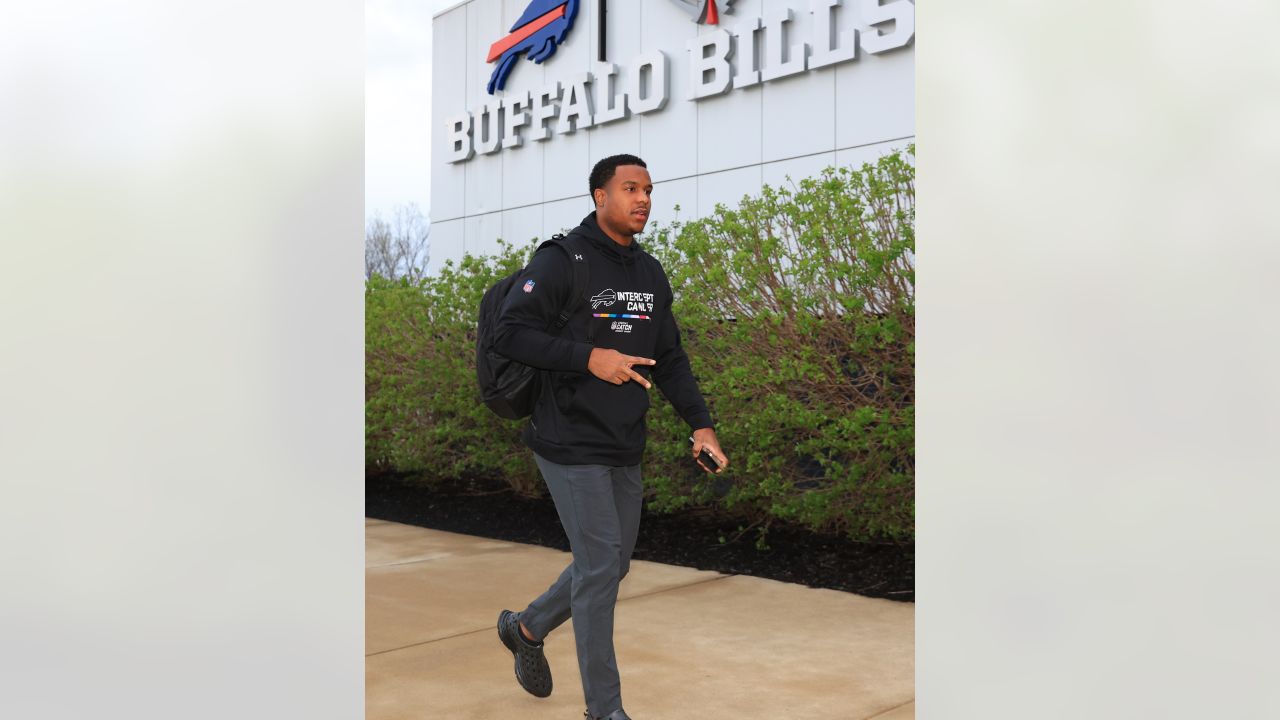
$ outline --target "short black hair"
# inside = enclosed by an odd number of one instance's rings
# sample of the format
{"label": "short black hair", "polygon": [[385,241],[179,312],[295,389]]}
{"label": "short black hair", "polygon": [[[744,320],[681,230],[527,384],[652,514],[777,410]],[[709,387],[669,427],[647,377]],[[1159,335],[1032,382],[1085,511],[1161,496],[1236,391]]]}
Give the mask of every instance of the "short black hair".
{"label": "short black hair", "polygon": [[589,193],[594,205],[594,190],[603,187],[614,175],[617,167],[627,165],[635,165],[647,169],[647,164],[640,158],[634,155],[626,154],[619,154],[604,158],[595,164],[589,176]]}

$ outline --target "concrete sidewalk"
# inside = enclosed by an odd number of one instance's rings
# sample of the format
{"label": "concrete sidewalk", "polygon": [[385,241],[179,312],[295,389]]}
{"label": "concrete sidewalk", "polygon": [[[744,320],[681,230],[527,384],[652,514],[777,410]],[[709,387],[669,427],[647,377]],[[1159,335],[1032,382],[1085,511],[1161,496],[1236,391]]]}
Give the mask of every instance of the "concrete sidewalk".
{"label": "concrete sidewalk", "polygon": [[[636,560],[621,586],[615,621],[615,640],[625,708],[637,720],[680,720],[698,718],[905,720],[914,718],[914,605],[744,576],[736,576]],[[575,655],[571,620],[547,637],[546,652],[553,674],[554,692],[540,700],[524,692],[514,680],[512,656],[496,637],[495,622],[502,607],[518,611],[550,585],[572,558],[568,552],[366,519],[366,720],[581,720],[585,706]]]}

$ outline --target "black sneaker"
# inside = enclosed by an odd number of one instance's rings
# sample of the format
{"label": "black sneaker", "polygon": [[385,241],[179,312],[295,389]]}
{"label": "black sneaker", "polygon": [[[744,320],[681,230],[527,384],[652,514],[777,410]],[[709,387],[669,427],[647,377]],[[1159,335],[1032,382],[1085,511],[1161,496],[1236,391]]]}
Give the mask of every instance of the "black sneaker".
{"label": "black sneaker", "polygon": [[515,660],[514,666],[516,678],[522,688],[534,696],[542,698],[548,697],[552,691],[552,681],[550,669],[543,651],[543,643],[531,644],[520,632],[518,614],[505,609],[500,613],[497,625],[499,637],[503,644],[513,653]]}

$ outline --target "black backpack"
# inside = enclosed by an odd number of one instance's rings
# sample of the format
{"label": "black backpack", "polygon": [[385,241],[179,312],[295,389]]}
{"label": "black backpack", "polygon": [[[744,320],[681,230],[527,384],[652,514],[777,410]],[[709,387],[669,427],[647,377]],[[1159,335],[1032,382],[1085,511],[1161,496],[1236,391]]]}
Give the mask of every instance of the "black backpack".
{"label": "black backpack", "polygon": [[[526,271],[522,268],[499,281],[485,293],[480,303],[477,323],[476,370],[482,400],[495,414],[507,419],[519,419],[530,415],[540,392],[541,372],[537,369],[508,358],[495,352],[492,347],[502,306],[512,287],[520,281]],[[558,234],[538,246],[535,254],[553,246],[568,254],[573,268],[573,284],[569,302],[547,329],[552,334],[559,334],[579,305],[586,301],[589,272],[586,243],[572,232],[569,236]]]}

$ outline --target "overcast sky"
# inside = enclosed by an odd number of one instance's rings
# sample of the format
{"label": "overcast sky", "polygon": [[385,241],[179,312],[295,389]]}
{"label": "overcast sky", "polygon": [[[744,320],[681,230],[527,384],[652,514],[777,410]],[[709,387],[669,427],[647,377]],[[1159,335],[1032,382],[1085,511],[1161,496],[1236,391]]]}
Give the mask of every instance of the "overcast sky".
{"label": "overcast sky", "polygon": [[431,19],[435,13],[457,4],[459,0],[366,0],[366,38],[365,195],[366,217],[380,211],[385,217],[395,205],[415,202],[426,216],[429,212],[430,187],[431,39]]}

